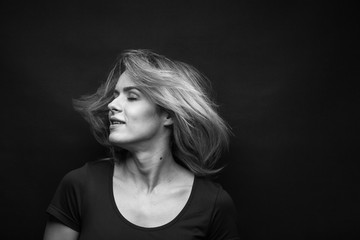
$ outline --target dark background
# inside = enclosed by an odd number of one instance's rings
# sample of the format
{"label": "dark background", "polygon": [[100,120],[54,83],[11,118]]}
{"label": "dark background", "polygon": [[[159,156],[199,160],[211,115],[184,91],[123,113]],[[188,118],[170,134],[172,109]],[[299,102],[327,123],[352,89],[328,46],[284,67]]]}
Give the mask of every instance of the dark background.
{"label": "dark background", "polygon": [[229,165],[218,180],[233,198],[239,213],[239,228],[242,239],[354,239],[359,236],[360,219],[358,174],[359,90],[351,83],[359,80],[358,55],[356,51],[359,40],[355,37],[359,31],[356,8],[342,1],[307,2],[283,1],[194,2],[177,1],[136,3],[131,1],[72,2],[44,3],[14,1],[1,4],[1,197],[2,239],[42,239],[46,217],[45,210],[62,176],[69,171],[104,156],[106,151],[95,142],[86,123],[72,108],[72,99],[94,91],[105,78],[117,55],[124,49],[148,48],[172,58],[192,64],[211,79],[221,114],[233,128],[233,135],[229,152],[223,155],[222,162]]}

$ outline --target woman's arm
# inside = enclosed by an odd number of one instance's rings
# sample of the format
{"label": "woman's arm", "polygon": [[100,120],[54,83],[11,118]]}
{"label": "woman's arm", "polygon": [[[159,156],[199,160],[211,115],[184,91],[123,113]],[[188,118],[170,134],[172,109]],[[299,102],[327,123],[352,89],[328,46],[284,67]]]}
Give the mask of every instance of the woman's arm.
{"label": "woman's arm", "polygon": [[79,235],[80,234],[76,231],[70,228],[58,221],[48,221],[46,225],[44,236],[43,240],[77,240]]}

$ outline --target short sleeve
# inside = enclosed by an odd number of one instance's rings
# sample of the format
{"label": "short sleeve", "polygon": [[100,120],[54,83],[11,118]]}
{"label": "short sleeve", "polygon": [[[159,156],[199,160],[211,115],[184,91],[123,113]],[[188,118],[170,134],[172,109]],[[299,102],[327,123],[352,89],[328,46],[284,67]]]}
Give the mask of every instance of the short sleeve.
{"label": "short sleeve", "polygon": [[215,204],[212,215],[209,236],[208,240],[239,240],[237,220],[237,211],[233,202],[233,201],[227,192],[220,188]]}
{"label": "short sleeve", "polygon": [[61,181],[58,187],[50,204],[47,209],[47,213],[51,215],[67,226],[78,232],[80,231],[81,215],[82,199],[84,175],[84,167],[72,171],[65,175]]}

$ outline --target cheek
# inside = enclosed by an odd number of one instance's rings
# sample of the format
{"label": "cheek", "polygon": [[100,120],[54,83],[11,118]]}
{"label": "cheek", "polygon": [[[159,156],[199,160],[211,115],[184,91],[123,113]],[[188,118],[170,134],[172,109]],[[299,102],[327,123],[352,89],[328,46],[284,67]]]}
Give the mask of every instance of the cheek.
{"label": "cheek", "polygon": [[137,106],[134,106],[130,108],[129,107],[125,113],[126,120],[127,120],[129,124],[144,124],[146,125],[154,122],[158,122],[160,119],[158,114],[155,108],[151,106],[141,105]]}

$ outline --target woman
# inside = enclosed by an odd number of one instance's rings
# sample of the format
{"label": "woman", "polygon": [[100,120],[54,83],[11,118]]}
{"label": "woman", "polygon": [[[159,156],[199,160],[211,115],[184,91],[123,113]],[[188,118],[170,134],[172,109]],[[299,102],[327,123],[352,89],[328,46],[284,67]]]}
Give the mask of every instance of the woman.
{"label": "woman", "polygon": [[97,140],[110,149],[111,158],[88,163],[82,167],[72,171],[63,178],[47,211],[50,216],[44,235],[44,240],[65,239],[84,239],[88,240],[127,239],[135,240],[148,239],[184,240],[191,239],[238,239],[235,208],[230,196],[219,186],[206,178],[220,171],[214,167],[222,149],[227,145],[228,135],[228,128],[216,112],[214,103],[206,95],[204,77],[194,68],[184,63],[172,60],[147,50],[130,50],[124,52],[117,61],[106,82],[93,94],[74,101],[75,109],[81,112],[90,125]]}

